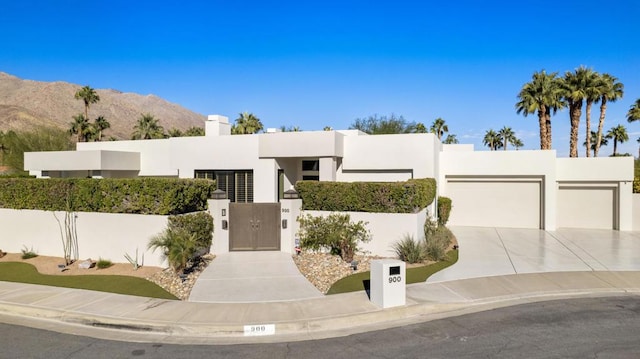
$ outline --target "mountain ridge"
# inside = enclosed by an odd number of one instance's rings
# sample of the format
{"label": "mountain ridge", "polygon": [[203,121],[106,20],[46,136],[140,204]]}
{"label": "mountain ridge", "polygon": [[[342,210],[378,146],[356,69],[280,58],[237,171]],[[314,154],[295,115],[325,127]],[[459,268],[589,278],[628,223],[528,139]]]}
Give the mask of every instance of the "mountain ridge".
{"label": "mountain ridge", "polygon": [[[4,72],[0,72],[0,131],[19,130],[30,130],[43,125],[54,126],[68,131],[73,116],[84,112],[84,102],[74,98],[75,92],[83,86],[63,81],[47,82],[23,79]],[[115,89],[95,89],[100,98],[99,102],[90,106],[89,111],[90,121],[101,115],[111,124],[111,128],[105,131],[105,138],[114,137],[118,139],[130,139],[134,127],[139,117],[146,112],[152,114],[166,130],[176,128],[184,131],[191,127],[204,127],[205,116],[194,112],[153,94],[143,95],[131,92],[125,92]]]}

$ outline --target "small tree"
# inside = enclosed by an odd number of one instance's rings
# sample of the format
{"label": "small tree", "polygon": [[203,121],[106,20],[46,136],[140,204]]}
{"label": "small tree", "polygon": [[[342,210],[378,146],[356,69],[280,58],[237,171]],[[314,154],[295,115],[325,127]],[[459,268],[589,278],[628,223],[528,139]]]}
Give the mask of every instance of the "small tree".
{"label": "small tree", "polygon": [[195,234],[190,233],[183,229],[174,229],[168,228],[151,239],[147,247],[155,252],[156,249],[161,249],[163,258],[167,260],[171,268],[178,274],[182,274],[187,267],[189,261],[193,258],[197,251],[197,243]]}
{"label": "small tree", "polygon": [[366,227],[366,222],[360,221],[351,223],[349,214],[344,214],[334,213],[326,217],[319,216],[315,217],[308,214],[298,218],[300,225],[300,230],[298,234],[300,238],[300,243],[302,248],[315,250],[324,249],[330,250],[332,254],[338,255],[346,262],[351,262],[358,248],[358,242],[368,242],[370,239],[370,233]]}
{"label": "small tree", "polygon": [[438,197],[437,211],[438,215],[438,224],[444,226],[448,221],[452,207],[452,202],[450,198],[440,196],[442,197]]}

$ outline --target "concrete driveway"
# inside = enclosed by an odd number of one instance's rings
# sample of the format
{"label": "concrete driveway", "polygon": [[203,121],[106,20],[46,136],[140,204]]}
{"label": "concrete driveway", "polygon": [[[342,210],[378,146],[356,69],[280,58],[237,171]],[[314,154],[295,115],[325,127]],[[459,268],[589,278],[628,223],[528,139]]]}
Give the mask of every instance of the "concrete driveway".
{"label": "concrete driveway", "polygon": [[561,229],[553,231],[531,229],[465,227],[451,227],[460,245],[459,261],[454,265],[430,277],[426,282],[436,282],[481,277],[513,274],[570,271],[640,271],[640,231],[624,232],[609,230],[571,229]]}

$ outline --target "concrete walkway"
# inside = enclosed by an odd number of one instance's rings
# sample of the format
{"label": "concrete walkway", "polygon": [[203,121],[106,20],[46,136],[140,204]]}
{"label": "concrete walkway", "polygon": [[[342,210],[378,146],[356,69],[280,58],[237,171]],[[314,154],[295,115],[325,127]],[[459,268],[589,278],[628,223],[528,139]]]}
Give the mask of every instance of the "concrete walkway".
{"label": "concrete walkway", "polygon": [[189,298],[191,302],[241,303],[252,302],[264,302],[297,300],[323,297],[322,293],[313,286],[299,271],[290,254],[276,251],[260,251],[258,252],[231,252],[218,255],[200,275],[193,288]]}
{"label": "concrete walkway", "polygon": [[570,271],[598,271],[619,270],[640,271],[640,232],[623,232],[608,230],[570,229],[560,229],[556,231],[548,231],[533,229],[490,228],[472,227],[451,227],[460,245],[459,259],[456,264],[430,277],[427,282],[437,282],[500,275]]}

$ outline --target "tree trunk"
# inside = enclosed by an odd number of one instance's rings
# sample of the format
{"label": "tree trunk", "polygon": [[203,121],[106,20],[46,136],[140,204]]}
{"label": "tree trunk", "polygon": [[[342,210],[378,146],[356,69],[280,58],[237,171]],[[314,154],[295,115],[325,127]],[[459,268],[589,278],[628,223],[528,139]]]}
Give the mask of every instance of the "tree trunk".
{"label": "tree trunk", "polygon": [[551,150],[552,148],[552,140],[551,121],[551,117],[549,112],[548,111],[545,115],[546,135],[546,149]]}
{"label": "tree trunk", "polygon": [[597,135],[597,139],[596,144],[594,150],[594,157],[598,156],[600,145],[601,147],[602,135],[603,127],[605,118],[607,103],[607,97],[603,96],[601,101],[600,110],[600,114]]}
{"label": "tree trunk", "polygon": [[613,152],[613,156],[616,156],[617,152],[617,139],[618,138],[614,137],[614,143]]}
{"label": "tree trunk", "polygon": [[570,122],[571,126],[570,135],[570,158],[578,157],[578,137],[579,125],[581,114],[582,101],[574,102],[569,104],[570,112]]}
{"label": "tree trunk", "polygon": [[504,140],[503,146],[504,144],[504,149],[502,150],[506,151],[507,149],[507,142],[508,142],[506,138]]}
{"label": "tree trunk", "polygon": [[591,143],[591,135],[590,133],[591,129],[590,125],[591,113],[591,109],[593,101],[588,99],[586,102],[586,157],[590,157]]}
{"label": "tree trunk", "polygon": [[540,131],[540,146],[541,150],[549,149],[547,147],[547,140],[548,138],[546,122],[546,110],[547,112],[546,106],[542,105],[538,110],[538,114]]}

